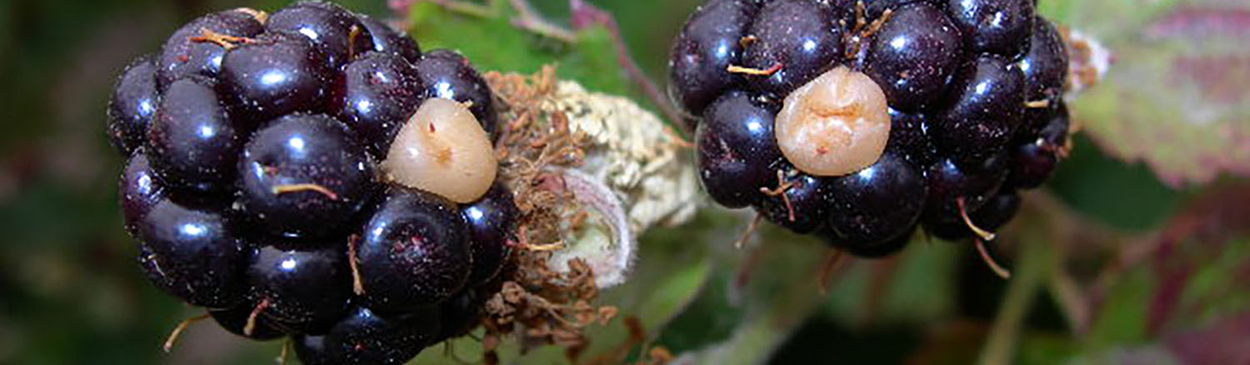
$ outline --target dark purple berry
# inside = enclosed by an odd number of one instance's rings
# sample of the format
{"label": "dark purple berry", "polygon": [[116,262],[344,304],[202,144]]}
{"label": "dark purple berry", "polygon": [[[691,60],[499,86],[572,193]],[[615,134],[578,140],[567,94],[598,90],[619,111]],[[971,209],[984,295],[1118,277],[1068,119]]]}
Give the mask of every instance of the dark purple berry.
{"label": "dark purple berry", "polygon": [[1032,0],[947,0],[948,10],[951,18],[964,35],[965,43],[971,53],[989,52],[1012,58],[1021,53],[1028,44],[1035,16],[1035,6]]}
{"label": "dark purple berry", "polygon": [[226,53],[222,61],[220,79],[217,90],[235,121],[243,130],[251,130],[276,117],[295,111],[314,112],[322,111],[334,103],[328,100],[330,87],[337,76],[333,69],[326,64],[322,53],[307,37],[283,33],[267,34],[252,42],[243,44]]}
{"label": "dark purple berry", "polygon": [[479,73],[471,67],[468,60],[461,55],[452,51],[439,49],[426,52],[415,65],[420,82],[425,91],[425,97],[434,97],[448,99],[470,104],[469,109],[489,136],[496,137],[497,116],[493,106],[492,92]]}
{"label": "dark purple berry", "polygon": [[1052,109],[1060,101],[1069,68],[1067,50],[1059,33],[1055,26],[1045,19],[1038,17],[1035,22],[1028,51],[1019,62],[1020,68],[1024,74],[1026,86],[1025,92],[1027,101],[1048,101]]}
{"label": "dark purple berry", "polygon": [[372,196],[375,190],[373,162],[345,125],[332,118],[322,115],[292,114],[276,120],[256,133],[246,146],[239,164],[241,202],[244,208],[272,233],[289,236],[317,236],[339,231]]}
{"label": "dark purple berry", "polygon": [[332,3],[319,1],[303,1],[277,11],[270,16],[266,25],[266,30],[272,33],[283,32],[303,35],[318,45],[326,59],[327,65],[331,68],[336,69],[350,61],[354,56],[373,49],[373,38],[369,31],[354,14]]}
{"label": "dark purple berry", "polygon": [[777,69],[768,76],[748,76],[749,80],[756,89],[778,99],[782,99],[796,88],[810,81],[823,72],[837,65],[842,53],[842,27],[838,26],[828,5],[821,2],[806,0],[775,0],[764,5],[747,33],[755,38],[748,42],[742,62],[748,67],[759,70]]}
{"label": "dark purple berry", "polygon": [[941,222],[946,223],[962,221],[961,210],[966,213],[974,212],[999,191],[1006,178],[1006,158],[1002,156],[994,156],[975,166],[963,167],[949,158],[942,159],[928,168],[927,174],[929,193],[926,205],[925,218],[926,222]]}
{"label": "dark purple berry", "polygon": [[484,312],[483,307],[490,297],[477,288],[469,288],[439,305],[442,318],[442,329],[435,340],[440,341],[458,337],[468,333],[479,325]]}
{"label": "dark purple berry", "polygon": [[329,364],[350,365],[403,365],[416,356],[427,346],[431,345],[441,326],[439,312],[435,309],[426,309],[400,315],[387,316],[364,307],[357,307],[345,318],[334,326],[322,339],[322,353]]}
{"label": "dark purple berry", "polygon": [[255,37],[264,31],[264,27],[252,12],[241,9],[233,9],[205,15],[186,24],[176,31],[166,40],[158,61],[157,79],[162,91],[176,80],[189,76],[215,77],[219,74],[223,57],[226,51],[222,44],[209,40],[216,36],[247,38]]}
{"label": "dark purple berry", "polygon": [[924,114],[905,113],[890,109],[891,127],[886,149],[901,154],[914,166],[927,166],[936,160],[937,153],[932,145],[928,136],[928,126]]}
{"label": "dark purple berry", "polygon": [[410,63],[414,63],[418,61],[421,55],[420,48],[417,42],[407,34],[401,31],[397,31],[383,22],[368,16],[360,15],[359,19],[369,32],[371,36],[373,46],[372,50],[381,53],[391,53],[398,54]]}
{"label": "dark purple berry", "polygon": [[163,181],[171,186],[200,193],[220,193],[228,190],[235,175],[235,167],[242,144],[241,138],[218,101],[217,96],[210,85],[197,78],[184,78],[173,82],[163,95],[158,112],[148,132],[149,159]]}
{"label": "dark purple berry", "polygon": [[695,137],[697,145],[696,162],[699,169],[700,180],[705,190],[717,203],[730,208],[741,208],[759,201],[761,187],[773,186],[777,183],[776,170],[770,166],[783,158],[774,136],[775,107],[757,102],[745,92],[729,92],[707,108],[704,120],[697,128]]}
{"label": "dark purple berry", "polygon": [[882,87],[892,108],[907,111],[917,111],[934,101],[945,91],[948,80],[960,64],[962,53],[962,43],[959,32],[942,11],[923,3],[916,3],[897,9],[889,20],[874,36],[869,55],[867,74]]}
{"label": "dark purple berry", "polygon": [[157,176],[149,162],[146,152],[141,147],[131,155],[122,174],[119,186],[119,194],[120,204],[123,209],[123,214],[126,230],[134,236],[137,231],[137,224],[159,203],[166,198],[165,188]]}
{"label": "dark purple berry", "polygon": [[461,208],[460,211],[466,224],[472,268],[466,287],[473,287],[483,284],[492,278],[499,272],[510,253],[509,241],[512,237],[520,213],[514,202],[513,194],[497,181],[486,194],[477,201]]}
{"label": "dark purple berry", "polygon": [[787,164],[781,168],[784,179],[781,186],[774,177],[774,182],[768,185],[770,192],[763,193],[761,200],[754,205],[757,212],[769,221],[793,232],[801,234],[811,233],[823,226],[832,203],[830,195],[832,179],[816,177],[802,173]]}
{"label": "dark purple berry", "polygon": [[454,203],[434,194],[395,186],[390,189],[363,230],[357,251],[357,260],[364,291],[363,297],[371,308],[390,313],[407,311],[441,302],[449,298],[463,287],[468,280],[472,267],[468,238],[466,234],[464,221]]}
{"label": "dark purple berry", "polygon": [[[265,341],[281,338],[287,335],[275,327],[267,317],[258,314],[253,317],[257,303],[245,302],[244,304],[226,309],[214,310],[208,310],[209,314],[220,327],[233,334],[254,340]],[[252,327],[248,328],[249,319],[252,323]]]}
{"label": "dark purple berry", "polygon": [[146,140],[147,130],[158,108],[159,99],[155,79],[156,67],[149,55],[137,59],[127,66],[114,87],[108,110],[108,122],[107,130],[112,146],[121,154],[128,156]]}
{"label": "dark purple berry", "polygon": [[299,335],[293,337],[292,346],[296,356],[303,365],[342,365],[329,358],[326,351],[324,335]]}
{"label": "dark purple berry", "polygon": [[758,6],[750,0],[712,0],[704,4],[691,14],[684,27],[673,43],[669,60],[669,81],[670,93],[676,103],[692,115],[702,115],[704,108],[726,90],[741,81],[741,77],[728,71],[730,65],[741,65],[741,55],[743,51],[743,39],[754,15],[758,12]]}
{"label": "dark purple berry", "polygon": [[344,96],[340,105],[336,106],[336,111],[340,119],[350,127],[362,140],[367,141],[370,152],[376,157],[384,157],[399,129],[416,110],[422,99],[422,94],[415,68],[399,55],[391,53],[370,53],[344,66]]}
{"label": "dark purple berry", "polygon": [[970,216],[971,220],[980,228],[992,232],[997,231],[1009,222],[1016,215],[1021,205],[1021,197],[1015,191],[1005,190],[1000,192],[988,201],[980,208]]}
{"label": "dark purple berry", "polygon": [[911,242],[916,226],[914,225],[904,229],[900,235],[894,238],[884,241],[872,243],[840,240],[831,233],[828,228],[824,228],[817,234],[829,245],[833,247],[842,249],[851,254],[861,258],[879,258],[889,256],[902,250]]}
{"label": "dark purple berry", "polygon": [[317,246],[303,242],[280,242],[266,242],[253,250],[247,272],[250,289],[249,298],[256,306],[251,310],[270,320],[274,326],[293,333],[323,333],[339,319],[347,309],[351,286],[350,270],[345,255],[346,242],[318,242]]}
{"label": "dark purple berry", "polygon": [[157,287],[193,305],[214,308],[229,308],[239,304],[243,301],[246,288],[243,270],[247,260],[244,243],[239,237],[233,224],[227,217],[211,209],[199,210],[184,206],[168,200],[164,200],[154,206],[137,223],[137,237],[140,247],[139,261],[144,272]]}
{"label": "dark purple berry", "polygon": [[1067,144],[1069,125],[1068,109],[1061,101],[1058,109],[1052,111],[1044,116],[1045,126],[1037,133],[1027,133],[1017,140],[1017,145],[1011,150],[1014,159],[1008,181],[1008,185],[1018,188],[1029,189],[1038,187],[1050,177],[1056,168],[1063,150]]}
{"label": "dark purple berry", "polygon": [[964,65],[951,90],[952,101],[935,113],[930,130],[936,145],[949,155],[961,162],[974,162],[999,154],[1021,126],[1025,107],[1023,74],[1017,66],[998,56],[983,55]]}
{"label": "dark purple berry", "polygon": [[905,234],[916,223],[924,209],[924,204],[928,194],[927,182],[922,172],[897,153],[886,152],[872,166],[853,174],[832,179],[832,183],[828,190],[832,205],[829,209],[827,224],[834,239],[849,246],[866,247],[884,243]]}

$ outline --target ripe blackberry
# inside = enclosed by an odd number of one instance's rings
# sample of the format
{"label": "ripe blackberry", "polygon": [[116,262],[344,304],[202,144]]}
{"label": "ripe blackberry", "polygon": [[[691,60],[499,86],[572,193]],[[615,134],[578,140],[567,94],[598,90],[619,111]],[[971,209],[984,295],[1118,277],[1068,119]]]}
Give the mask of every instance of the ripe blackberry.
{"label": "ripe blackberry", "polygon": [[365,224],[353,259],[358,263],[360,286],[358,291],[371,308],[390,313],[407,311],[444,301],[461,289],[468,280],[472,267],[468,237],[465,230],[464,221],[455,205],[446,199],[430,193],[396,186],[389,189],[370,220]]}
{"label": "ripe blackberry", "polygon": [[[696,159],[704,188],[718,204],[733,208],[751,205],[765,218],[798,233],[814,232],[834,245],[858,255],[876,257],[902,249],[918,221],[933,235],[951,238],[993,235],[976,225],[975,213],[1002,189],[1032,188],[1044,181],[1065,149],[1066,123],[1052,122],[1067,117],[1060,98],[1067,71],[1067,51],[1053,24],[1035,14],[1035,0],[797,0],[741,1],[710,0],[692,14],[672,45],[670,57],[670,95],[689,112],[696,131]],[[759,146],[776,147],[781,156]]]}
{"label": "ripe blackberry", "polygon": [[264,31],[263,21],[267,15],[262,12],[245,8],[239,8],[205,15],[182,26],[167,39],[157,61],[156,79],[162,90],[177,80],[189,76],[215,77],[219,74],[226,49],[224,44],[211,41],[214,37],[245,38],[257,36]]}
{"label": "ripe blackberry", "polygon": [[240,177],[239,186],[242,206],[274,234],[293,236],[321,236],[342,228],[369,199],[375,189],[373,162],[345,125],[333,118],[323,115],[291,114],[275,120],[254,135],[245,148],[238,166]]}
{"label": "ripe blackberry", "polygon": [[791,91],[841,62],[843,32],[826,3],[807,0],[774,0],[763,5],[748,32],[750,38],[743,56],[743,63],[748,67],[759,70],[766,70],[778,67],[774,72],[750,83],[756,90],[778,99],[783,98]]}
{"label": "ripe blackberry", "polygon": [[246,285],[243,269],[247,261],[245,245],[234,222],[214,208],[195,209],[166,199],[159,202],[138,220],[136,238],[139,242],[139,260],[143,270],[151,282],[164,291],[179,298],[192,305],[214,308],[229,308],[243,302]]}
{"label": "ripe blackberry", "polygon": [[273,13],[266,24],[266,31],[273,33],[291,33],[303,35],[315,43],[322,52],[327,66],[331,69],[336,69],[347,63],[353,56],[373,49],[372,36],[362,22],[352,13],[332,3],[319,1],[301,1]]}
{"label": "ripe blackberry", "polygon": [[423,97],[415,68],[398,53],[369,53],[344,66],[344,96],[341,103],[335,107],[337,115],[365,141],[371,141],[368,145],[370,152],[376,157],[383,157],[402,124],[415,112]]}
{"label": "ripe blackberry", "polygon": [[309,364],[372,364],[405,362],[439,337],[438,311],[455,293],[473,292],[484,298],[499,290],[497,274],[509,261],[508,242],[519,213],[508,190],[495,182],[499,166],[490,134],[496,123],[492,91],[464,57],[447,50],[422,55],[414,40],[378,21],[325,2],[306,1],[269,13],[243,8],[207,14],[184,25],[167,39],[159,55],[139,57],[121,73],[108,106],[107,138],[127,160],[118,187],[126,231],[136,239],[139,265],[154,285],[192,305],[206,307],[209,314],[185,320],[171,335],[166,350],[189,323],[210,317],[228,331],[256,341],[293,336],[298,355]]}
{"label": "ripe blackberry", "polygon": [[251,316],[263,316],[279,328],[291,333],[322,333],[338,320],[347,309],[351,280],[345,253],[338,244],[321,244],[311,248],[309,244],[278,241],[264,244],[252,250],[246,276],[250,285],[249,300],[256,304],[252,309]]}
{"label": "ripe blackberry", "polygon": [[239,134],[220,105],[216,94],[207,82],[196,78],[185,78],[172,82],[163,95],[156,116],[149,129],[147,145],[151,161],[157,172],[170,186],[208,194],[220,193],[226,191],[234,177],[235,167],[242,144]]}
{"label": "ripe blackberry", "polygon": [[326,51],[316,47],[316,43],[299,34],[281,33],[266,33],[252,41],[245,42],[223,55],[217,90],[234,119],[243,130],[252,130],[271,119],[294,111],[319,112],[327,108],[328,87],[334,83],[338,76],[327,60]]}
{"label": "ripe blackberry", "polygon": [[436,49],[423,54],[419,60],[414,63],[420,83],[425,89],[425,97],[448,99],[463,103],[467,103],[474,116],[489,136],[496,137],[497,114],[494,109],[492,93],[488,86],[477,71],[473,69],[466,58],[459,54],[450,50]]}
{"label": "ripe blackberry", "polygon": [[702,115],[704,108],[729,88],[740,81],[740,76],[727,71],[730,66],[739,65],[744,46],[742,40],[752,19],[758,11],[758,6],[753,0],[711,0],[697,9],[690,16],[681,32],[673,42],[669,64],[669,92],[675,102],[692,115]]}
{"label": "ripe blackberry", "polygon": [[391,53],[399,55],[409,62],[414,63],[418,61],[421,55],[419,44],[413,38],[408,36],[405,32],[395,30],[388,25],[376,19],[364,15],[360,15],[360,20],[371,36],[372,44],[372,50],[379,53]]}
{"label": "ripe blackberry", "polygon": [[472,287],[484,284],[499,272],[510,253],[509,240],[513,239],[513,229],[521,213],[515,204],[512,193],[500,183],[496,182],[486,194],[476,202],[460,208],[460,212],[466,224],[472,268],[466,285]]}
{"label": "ripe blackberry", "polygon": [[146,138],[148,128],[157,110],[159,99],[155,78],[156,66],[148,55],[134,61],[124,69],[114,88],[108,110],[108,121],[107,132],[112,146],[124,155],[128,155],[142,144]]}
{"label": "ripe blackberry", "polygon": [[719,204],[733,208],[745,207],[758,201],[761,197],[759,188],[777,183],[776,170],[771,167],[782,158],[773,136],[774,119],[776,111],[772,106],[757,101],[745,92],[729,92],[707,107],[704,121],[696,130],[697,151],[696,160],[701,183],[712,198]]}
{"label": "ripe blackberry", "polygon": [[[440,315],[437,310],[426,309],[400,315],[392,316],[374,312],[365,307],[356,307],[350,314],[335,325],[322,339],[322,357],[306,362],[304,356],[299,358],[307,364],[325,361],[330,364],[353,365],[398,365],[406,363],[420,353],[426,346],[430,345],[441,329]],[[311,351],[297,352],[298,355]]]}

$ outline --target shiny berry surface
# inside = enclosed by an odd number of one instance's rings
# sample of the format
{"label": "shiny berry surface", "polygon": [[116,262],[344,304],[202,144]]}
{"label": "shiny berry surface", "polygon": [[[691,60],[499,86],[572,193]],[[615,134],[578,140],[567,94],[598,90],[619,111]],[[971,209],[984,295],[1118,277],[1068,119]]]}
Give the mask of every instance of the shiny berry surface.
{"label": "shiny berry surface", "polygon": [[417,70],[418,78],[427,98],[443,98],[469,104],[469,108],[487,133],[493,137],[497,136],[497,117],[490,88],[478,72],[471,67],[468,60],[461,55],[452,51],[439,49],[430,51],[422,55],[421,59],[414,64]]}
{"label": "shiny berry surface", "polygon": [[783,158],[773,133],[775,111],[774,107],[757,102],[748,94],[743,92],[733,92],[723,96],[708,107],[703,123],[698,126],[695,137],[697,144],[696,162],[701,183],[705,191],[718,203],[729,208],[739,208],[753,204],[760,199],[759,187],[776,185],[776,170],[770,166]]}
{"label": "shiny berry surface", "polygon": [[252,309],[271,321],[276,326],[288,332],[307,333],[324,333],[346,312],[351,289],[351,278],[343,248],[347,242],[319,242],[315,246],[304,242],[296,243],[267,238],[264,243],[252,250],[247,270],[247,279],[250,286],[249,300],[257,305]]}
{"label": "shiny berry surface", "polygon": [[497,181],[480,200],[459,208],[465,222],[472,265],[472,270],[466,285],[473,286],[484,284],[498,273],[511,251],[509,246],[515,232],[515,227],[520,216],[520,211],[516,206],[511,192]]}
{"label": "shiny berry surface", "polygon": [[207,194],[222,193],[228,190],[235,175],[235,167],[242,144],[241,136],[218,101],[217,95],[206,81],[190,78],[185,78],[174,82],[163,95],[158,112],[148,132],[148,143],[151,162],[166,183],[174,187]]}
{"label": "shiny berry surface", "polygon": [[811,176],[800,172],[789,166],[785,166],[781,168],[784,178],[781,186],[776,180],[767,186],[773,191],[763,194],[761,200],[754,205],[757,212],[770,222],[796,233],[803,234],[812,233],[825,224],[826,217],[831,207],[831,197],[832,179]]}
{"label": "shiny berry surface", "polygon": [[836,21],[826,3],[804,0],[775,0],[764,5],[747,33],[755,39],[748,42],[742,63],[751,68],[762,70],[778,67],[777,71],[767,76],[748,76],[750,82],[759,91],[780,99],[825,71],[837,65],[842,51],[842,29],[834,26]]}
{"label": "shiny berry surface", "polygon": [[440,316],[437,310],[421,310],[399,316],[388,316],[372,311],[365,307],[355,307],[349,315],[334,326],[323,338],[324,355],[332,364],[353,365],[400,365],[406,363],[420,353],[422,349],[429,345],[441,329]]}
{"label": "shiny berry surface", "polygon": [[959,32],[942,11],[923,3],[917,3],[898,8],[875,36],[869,52],[868,75],[882,87],[892,108],[908,111],[917,111],[939,98],[946,89],[947,81],[959,66],[963,50],[961,36]]}
{"label": "shiny berry surface", "polygon": [[223,58],[217,89],[237,124],[244,130],[251,130],[274,118],[294,111],[317,112],[325,110],[328,106],[329,86],[334,83],[337,76],[333,68],[326,64],[324,52],[315,46],[313,42],[304,36],[281,33],[268,33],[253,42],[242,44],[226,53]]}
{"label": "shiny berry surface", "polygon": [[167,39],[157,61],[157,80],[162,90],[177,80],[188,76],[215,77],[219,74],[223,57],[227,49],[221,44],[210,41],[209,36],[214,33],[224,36],[247,38],[255,37],[264,31],[263,25],[253,14],[241,9],[232,9],[202,16],[182,26]]}
{"label": "shiny berry surface", "polygon": [[741,81],[741,77],[727,71],[730,65],[741,65],[741,56],[743,52],[743,39],[754,16],[758,11],[758,5],[749,0],[713,0],[704,4],[691,14],[685,25],[673,43],[669,60],[669,80],[671,97],[687,112],[694,115],[703,115],[703,109],[723,92]]}
{"label": "shiny berry surface", "polygon": [[357,260],[360,268],[365,300],[371,308],[385,312],[402,312],[438,303],[449,298],[463,287],[468,280],[472,267],[468,237],[465,233],[465,224],[458,208],[446,199],[430,193],[398,187],[391,187],[370,220],[365,224],[357,251]]}
{"label": "shiny berry surface", "polygon": [[377,157],[383,157],[399,129],[415,111],[423,97],[415,68],[400,55],[392,53],[369,53],[346,65],[343,70],[344,78],[344,96],[340,105],[336,106],[337,116],[345,123],[364,141],[369,141],[368,146],[370,153]]}
{"label": "shiny berry surface", "polygon": [[836,240],[866,246],[881,244],[904,235],[918,220],[923,210],[928,193],[927,181],[921,172],[903,157],[895,153],[886,153],[873,165],[857,173],[833,179],[829,192],[832,206],[829,210],[827,222],[830,232]]}
{"label": "shiny berry surface", "polygon": [[146,140],[147,129],[156,113],[159,99],[155,78],[156,67],[150,57],[145,56],[136,60],[125,68],[114,87],[108,109],[108,120],[107,131],[110,142],[115,149],[124,156],[128,156]]}
{"label": "shiny berry surface", "polygon": [[1035,133],[1028,133],[1019,138],[1011,150],[1013,160],[1008,184],[1014,187],[1026,189],[1036,188],[1049,179],[1057,167],[1064,149],[1067,145],[1070,122],[1066,105],[1061,104],[1058,109],[1051,111],[1043,116],[1044,127]]}
{"label": "shiny berry surface", "polygon": [[963,162],[977,161],[998,154],[1012,138],[1023,122],[1025,103],[1023,74],[1017,66],[998,56],[983,55],[965,64],[952,87],[950,96],[954,99],[938,111],[931,123],[935,144],[946,153]]}
{"label": "shiny berry surface", "polygon": [[266,24],[266,30],[272,33],[290,33],[302,35],[317,44],[322,51],[329,68],[336,69],[351,60],[353,56],[363,53],[373,48],[372,36],[369,31],[354,14],[330,2],[314,1],[302,1],[273,13]]}
{"label": "shiny berry surface", "polygon": [[951,19],[960,29],[964,36],[965,42],[971,52],[989,52],[1012,58],[1021,53],[1028,43],[1035,16],[1035,0],[946,0]]}
{"label": "shiny berry surface", "polygon": [[144,272],[153,284],[164,291],[181,299],[192,305],[214,308],[228,308],[243,302],[246,285],[243,269],[247,261],[245,244],[239,236],[234,222],[214,209],[198,209],[181,205],[169,200],[162,200],[137,222],[137,237],[140,248],[139,261]]}
{"label": "shiny berry surface", "polygon": [[246,146],[238,165],[240,177],[240,200],[249,213],[273,234],[297,237],[302,236],[319,236],[342,230],[344,226],[371,197],[376,189],[372,160],[345,125],[330,117],[322,115],[292,114],[276,120],[255,134]]}
{"label": "shiny berry surface", "polygon": [[119,198],[127,231],[133,235],[137,229],[137,225],[157,204],[166,199],[166,194],[164,185],[157,176],[150,163],[144,150],[140,149],[135,151],[127,162],[122,174],[119,184]]}
{"label": "shiny berry surface", "polygon": [[[273,325],[272,321],[260,314],[254,318],[251,316],[258,304],[246,301],[244,304],[225,309],[207,311],[212,319],[221,327],[232,334],[254,340],[265,341],[283,338],[286,334]],[[252,328],[248,328],[249,318],[253,321]]]}
{"label": "shiny berry surface", "polygon": [[357,17],[369,32],[372,42],[372,51],[382,53],[387,53],[398,54],[406,60],[414,63],[418,61],[421,55],[420,47],[416,41],[406,33],[396,30],[389,25],[379,20],[368,16],[361,15]]}

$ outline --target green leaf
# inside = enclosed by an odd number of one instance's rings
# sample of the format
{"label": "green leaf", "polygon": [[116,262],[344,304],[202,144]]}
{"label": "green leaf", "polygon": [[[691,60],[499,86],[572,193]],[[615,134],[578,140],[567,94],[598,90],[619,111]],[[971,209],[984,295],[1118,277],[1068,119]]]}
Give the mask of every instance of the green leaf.
{"label": "green leaf", "polygon": [[1215,0],[1171,0],[1146,2],[1130,0],[1054,0],[1041,2],[1043,11],[1060,23],[1094,36],[1105,44],[1115,57],[1103,83],[1089,90],[1073,103],[1073,112],[1078,123],[1103,149],[1124,160],[1146,162],[1162,180],[1173,186],[1210,182],[1223,172],[1250,177],[1250,92],[1250,49],[1246,48],[1244,34],[1250,30],[1250,2]]}

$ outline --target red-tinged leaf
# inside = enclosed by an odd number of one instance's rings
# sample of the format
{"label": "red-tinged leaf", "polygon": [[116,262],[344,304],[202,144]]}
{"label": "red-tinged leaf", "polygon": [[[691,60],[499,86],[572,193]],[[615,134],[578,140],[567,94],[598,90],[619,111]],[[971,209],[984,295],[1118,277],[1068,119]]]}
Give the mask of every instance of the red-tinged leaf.
{"label": "red-tinged leaf", "polygon": [[[1073,102],[1073,111],[1084,130],[1105,150],[1126,160],[1146,162],[1164,182],[1176,187],[1210,182],[1223,173],[1250,177],[1250,87],[1250,48],[1244,46],[1250,37],[1250,1],[1206,0],[1171,1],[1101,0],[1060,0],[1042,3],[1042,9],[1061,23],[1091,34],[1109,48],[1115,60],[1103,81]],[[1107,21],[1107,14],[1116,14],[1117,21]]]}

